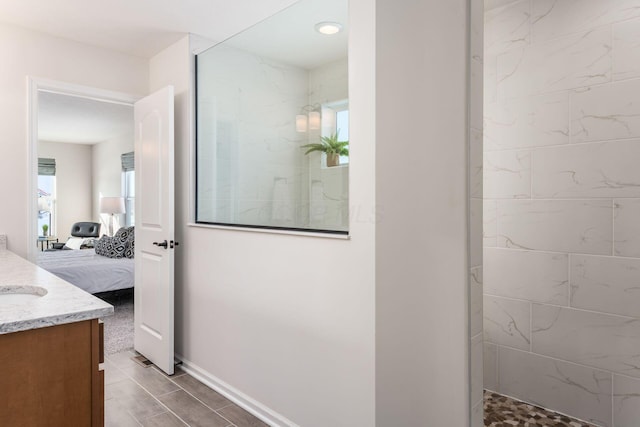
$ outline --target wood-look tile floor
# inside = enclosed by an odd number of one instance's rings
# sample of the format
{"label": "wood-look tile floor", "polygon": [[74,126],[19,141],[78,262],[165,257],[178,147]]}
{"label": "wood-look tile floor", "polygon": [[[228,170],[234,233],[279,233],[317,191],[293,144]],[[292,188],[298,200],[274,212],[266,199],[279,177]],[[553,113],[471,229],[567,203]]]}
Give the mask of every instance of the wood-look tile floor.
{"label": "wood-look tile floor", "polygon": [[105,427],[149,426],[163,427],[268,427],[268,425],[178,368],[173,376],[169,377],[153,366],[145,368],[131,359],[136,354],[130,350],[105,357]]}

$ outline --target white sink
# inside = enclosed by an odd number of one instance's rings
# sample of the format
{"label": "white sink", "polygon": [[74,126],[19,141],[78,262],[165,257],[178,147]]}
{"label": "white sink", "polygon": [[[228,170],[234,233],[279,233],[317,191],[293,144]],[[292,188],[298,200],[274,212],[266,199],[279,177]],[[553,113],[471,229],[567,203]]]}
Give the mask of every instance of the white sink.
{"label": "white sink", "polygon": [[38,286],[20,285],[0,285],[0,306],[9,305],[16,305],[23,304],[35,301],[47,294],[47,289]]}

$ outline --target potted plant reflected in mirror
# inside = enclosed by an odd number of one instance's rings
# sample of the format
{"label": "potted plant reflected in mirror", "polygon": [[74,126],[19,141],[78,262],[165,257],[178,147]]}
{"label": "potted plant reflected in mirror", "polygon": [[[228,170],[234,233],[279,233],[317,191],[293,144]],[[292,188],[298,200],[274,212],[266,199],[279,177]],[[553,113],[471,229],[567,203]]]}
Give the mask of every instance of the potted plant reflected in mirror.
{"label": "potted plant reflected in mirror", "polygon": [[42,230],[44,238],[45,237],[47,237],[48,233],[49,226],[47,224],[43,224],[45,225],[42,225]]}
{"label": "potted plant reflected in mirror", "polygon": [[320,138],[321,142],[308,144],[301,146],[301,148],[307,148],[306,154],[313,152],[321,152],[326,154],[326,162],[327,167],[332,167],[340,165],[340,156],[349,156],[349,151],[348,147],[349,141],[338,141],[338,132],[331,135]]}

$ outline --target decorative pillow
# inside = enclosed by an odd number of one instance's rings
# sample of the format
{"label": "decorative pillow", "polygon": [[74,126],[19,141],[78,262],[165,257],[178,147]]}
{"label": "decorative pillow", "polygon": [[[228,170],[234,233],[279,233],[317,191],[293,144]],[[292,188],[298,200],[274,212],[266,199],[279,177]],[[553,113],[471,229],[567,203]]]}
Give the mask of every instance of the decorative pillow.
{"label": "decorative pillow", "polygon": [[65,245],[67,248],[75,250],[79,250],[85,239],[81,237],[71,237],[66,241]]}
{"label": "decorative pillow", "polygon": [[124,255],[127,258],[134,258],[135,238],[135,234],[134,227],[132,226],[128,228],[130,229],[128,236],[127,242],[127,246]]}
{"label": "decorative pillow", "polygon": [[98,240],[95,245],[95,250],[96,254],[104,256],[111,258],[122,258],[124,254],[126,248],[124,243],[120,242],[115,237],[110,237],[105,235]]}

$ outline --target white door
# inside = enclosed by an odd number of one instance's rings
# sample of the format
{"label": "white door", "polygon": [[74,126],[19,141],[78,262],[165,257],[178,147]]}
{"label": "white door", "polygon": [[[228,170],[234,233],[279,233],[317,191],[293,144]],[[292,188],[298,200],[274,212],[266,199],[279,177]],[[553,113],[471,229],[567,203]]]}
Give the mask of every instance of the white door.
{"label": "white door", "polygon": [[135,103],[134,108],[135,132],[135,266],[134,308],[135,329],[134,348],[170,376],[174,372],[174,252],[176,244],[174,240],[174,87],[168,86]]}

